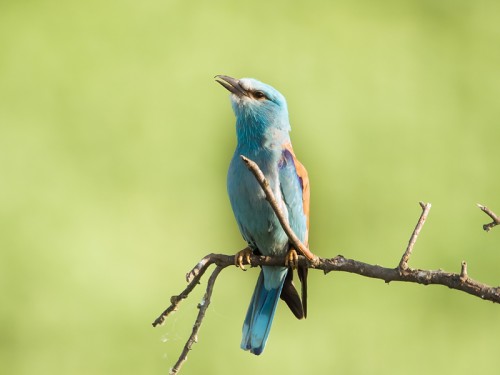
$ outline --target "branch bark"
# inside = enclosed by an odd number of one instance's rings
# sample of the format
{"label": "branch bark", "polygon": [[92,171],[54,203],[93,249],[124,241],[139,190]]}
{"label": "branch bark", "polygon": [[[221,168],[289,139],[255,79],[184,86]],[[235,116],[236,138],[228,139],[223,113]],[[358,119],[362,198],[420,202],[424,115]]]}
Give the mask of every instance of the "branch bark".
{"label": "branch bark", "polygon": [[[428,216],[432,204],[420,202],[422,211],[410,239],[407,247],[398,265],[392,268],[369,264],[339,255],[333,258],[320,258],[313,254],[298,238],[290,227],[285,217],[281,211],[265,177],[255,162],[245,157],[241,156],[246,165],[254,175],[264,191],[267,199],[277,216],[292,245],[303,254],[298,259],[299,264],[312,269],[322,270],[326,274],[332,271],[347,272],[384,281],[388,283],[395,281],[402,282],[411,282],[426,285],[442,285],[494,303],[500,303],[500,287],[493,287],[473,279],[469,277],[466,262],[462,260],[459,273],[455,273],[438,270],[412,269],[408,266],[408,262],[419,234]],[[153,323],[154,327],[161,325],[170,314],[178,310],[180,302],[188,296],[200,282],[203,275],[213,263],[217,266],[210,276],[202,302],[198,306],[199,312],[194,324],[192,332],[185,345],[179,358],[171,370],[169,374],[177,374],[186,360],[188,354],[198,337],[198,333],[210,303],[215,282],[217,277],[224,268],[238,264],[236,255],[228,255],[211,253],[206,256],[186,275],[187,287],[178,295],[171,296],[170,305]],[[278,256],[274,257],[253,255],[241,258],[241,264],[254,266],[285,266],[285,257]],[[482,228],[487,232],[500,223],[500,218],[488,208],[478,204],[479,208],[494,220]]]}

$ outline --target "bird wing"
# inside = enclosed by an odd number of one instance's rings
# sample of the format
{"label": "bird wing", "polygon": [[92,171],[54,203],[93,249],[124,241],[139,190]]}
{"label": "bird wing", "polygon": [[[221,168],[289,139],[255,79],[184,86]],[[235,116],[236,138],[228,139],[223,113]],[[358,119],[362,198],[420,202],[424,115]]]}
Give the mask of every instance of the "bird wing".
{"label": "bird wing", "polygon": [[[308,246],[309,221],[310,191],[308,175],[306,169],[298,160],[295,155],[291,144],[287,143],[283,145],[282,156],[278,164],[279,170],[279,178],[282,195],[287,207],[289,224],[294,232],[305,245]],[[301,311],[303,317],[307,317],[307,282],[308,266],[299,266],[297,270],[302,285],[301,289],[302,299],[301,303],[302,309],[296,304],[301,302],[293,286],[292,279],[292,274],[291,269],[288,273],[282,292],[281,296],[285,301],[296,316],[300,319]]]}
{"label": "bird wing", "polygon": [[284,200],[288,210],[289,216],[289,223],[294,232],[305,245],[308,246],[309,219],[310,197],[310,191],[308,174],[305,168],[296,157],[291,144],[287,143],[283,145],[282,157],[279,162],[279,175],[280,185]]}

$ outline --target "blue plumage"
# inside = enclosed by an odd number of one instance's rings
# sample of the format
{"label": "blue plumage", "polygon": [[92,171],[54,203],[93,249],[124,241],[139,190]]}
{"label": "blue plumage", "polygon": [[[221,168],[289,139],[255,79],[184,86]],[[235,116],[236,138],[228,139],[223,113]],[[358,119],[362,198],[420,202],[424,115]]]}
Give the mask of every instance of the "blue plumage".
{"label": "blue plumage", "polygon": [[[297,236],[306,244],[308,239],[309,185],[305,169],[296,158],[292,148],[289,135],[290,127],[286,100],[279,92],[270,86],[254,79],[246,78],[238,80],[227,76],[217,76],[218,82],[231,92],[231,101],[236,120],[237,146],[229,167],[227,179],[227,188],[232,208],[242,236],[254,252],[266,255],[285,255],[290,249],[288,239],[257,181],[240,159],[240,155],[246,156],[256,162],[266,177],[280,206]],[[243,326],[242,348],[258,355],[262,353],[268,337],[278,300],[281,296],[299,319],[306,315],[305,294],[305,279],[307,269],[298,270],[303,286],[303,297],[301,301],[292,283],[292,271],[284,267],[262,267]]]}
{"label": "blue plumage", "polygon": [[[264,285],[264,272],[261,272],[260,274],[244,321],[241,348],[245,350],[249,350],[256,355],[260,355],[263,350],[269,334],[272,322],[283,284],[281,281],[279,288],[274,288],[266,289]],[[286,267],[281,273],[287,273]]]}

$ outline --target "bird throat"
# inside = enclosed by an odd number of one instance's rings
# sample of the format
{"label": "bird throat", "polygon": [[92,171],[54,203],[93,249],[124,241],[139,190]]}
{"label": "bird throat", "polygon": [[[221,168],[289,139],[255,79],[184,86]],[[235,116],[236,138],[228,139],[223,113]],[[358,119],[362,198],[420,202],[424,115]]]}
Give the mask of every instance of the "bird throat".
{"label": "bird throat", "polygon": [[288,141],[289,141],[289,132],[288,128],[281,125],[277,119],[265,120],[257,117],[249,118],[242,118],[238,117],[236,127],[238,147],[241,151],[246,153],[249,157],[262,152],[277,152],[281,153],[282,145]]}

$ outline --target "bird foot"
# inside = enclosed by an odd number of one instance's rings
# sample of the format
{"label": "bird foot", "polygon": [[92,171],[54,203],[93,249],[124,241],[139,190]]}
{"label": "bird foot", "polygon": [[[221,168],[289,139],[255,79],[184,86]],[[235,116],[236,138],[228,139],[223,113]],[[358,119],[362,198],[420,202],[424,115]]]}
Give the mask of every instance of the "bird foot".
{"label": "bird foot", "polygon": [[241,270],[246,271],[245,267],[244,266],[243,261],[246,261],[251,267],[251,257],[253,254],[253,250],[248,247],[246,247],[246,248],[240,251],[235,254],[235,265],[241,269]]}
{"label": "bird foot", "polygon": [[298,255],[295,249],[294,248],[290,248],[285,257],[285,266],[290,267],[294,270],[297,269],[298,265]]}

